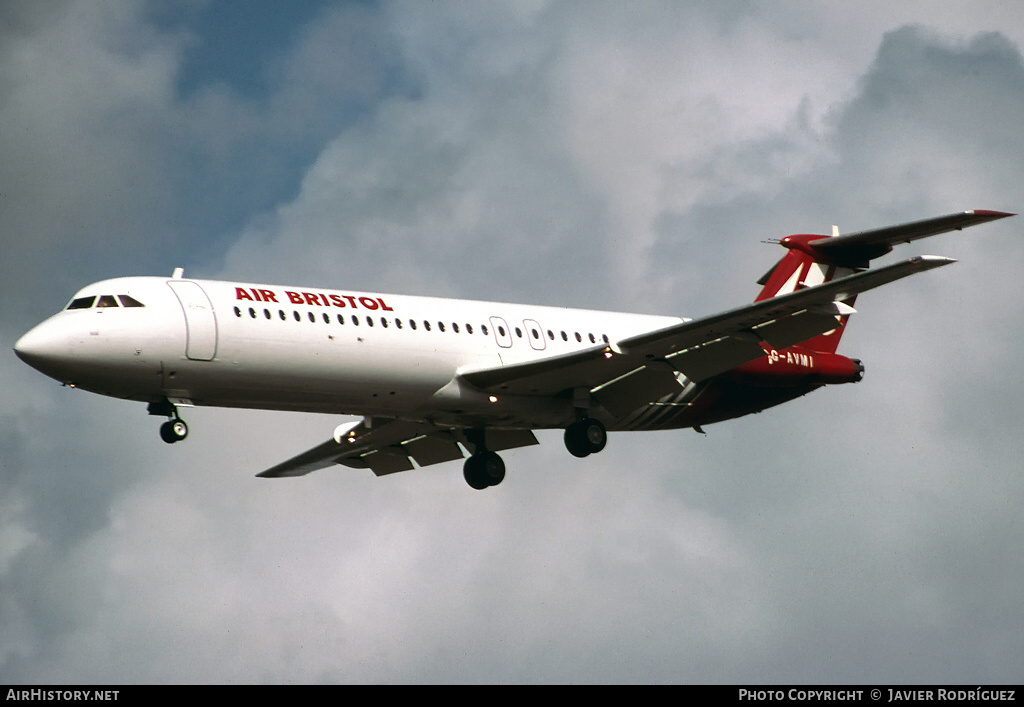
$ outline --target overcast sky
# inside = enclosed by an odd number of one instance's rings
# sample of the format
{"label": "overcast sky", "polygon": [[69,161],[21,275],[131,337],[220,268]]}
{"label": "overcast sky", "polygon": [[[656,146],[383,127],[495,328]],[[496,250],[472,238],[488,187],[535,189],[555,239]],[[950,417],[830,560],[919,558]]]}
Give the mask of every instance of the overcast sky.
{"label": "overcast sky", "polygon": [[455,462],[382,478],[342,467],[291,480],[255,479],[253,474],[330,437],[338,417],[250,411],[191,409],[188,442],[168,447],[142,405],[63,388],[17,360],[9,349],[21,333],[61,308],[79,286],[111,276],[167,274],[180,265],[192,276],[698,316],[745,304],[782,249],[760,242],[792,233],[854,231],[975,208],[1024,210],[1024,6],[1012,0],[889,3],[400,2],[7,2],[0,3],[0,246],[0,463],[0,681],[7,683],[608,682],[1019,682],[1024,673],[1024,441],[1020,355],[1024,341],[1022,217],[903,246],[895,258],[934,252],[961,262],[863,295],[840,350],[867,365],[864,382],[825,390],[768,412],[694,432],[612,434],[605,452],[581,461],[566,453],[558,432],[539,433],[542,445],[504,454],[509,473],[500,487],[473,492]]}

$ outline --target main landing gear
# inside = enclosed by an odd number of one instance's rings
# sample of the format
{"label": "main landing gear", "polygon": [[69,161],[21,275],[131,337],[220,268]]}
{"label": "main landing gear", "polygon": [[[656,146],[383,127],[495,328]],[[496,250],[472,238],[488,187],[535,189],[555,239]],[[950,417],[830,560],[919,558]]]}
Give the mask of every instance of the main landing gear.
{"label": "main landing gear", "polygon": [[467,483],[473,488],[479,490],[498,485],[505,477],[505,464],[498,454],[486,448],[486,432],[481,429],[468,429],[464,431],[465,439],[465,446],[472,451],[472,455],[464,462],[464,477]]}
{"label": "main landing gear", "polygon": [[[473,488],[479,490],[498,485],[505,477],[505,464],[498,454],[485,448],[483,430],[466,430],[466,445],[474,451],[464,464],[464,479]],[[565,428],[564,440],[566,447],[571,454],[581,458],[602,451],[607,443],[607,432],[605,427],[598,419],[584,417]]]}
{"label": "main landing gear", "polygon": [[499,455],[492,451],[483,450],[475,453],[466,460],[464,466],[464,477],[467,483],[474,489],[481,490],[501,483],[505,476],[505,464]]}
{"label": "main landing gear", "polygon": [[150,415],[164,415],[171,418],[160,426],[160,436],[163,441],[170,444],[184,440],[188,434],[188,426],[179,416],[176,406],[165,398],[161,402],[149,403],[147,410]]}
{"label": "main landing gear", "polygon": [[583,418],[569,425],[566,429],[564,435],[564,442],[567,449],[572,455],[581,458],[603,450],[607,442],[607,430],[600,421],[593,418]]}

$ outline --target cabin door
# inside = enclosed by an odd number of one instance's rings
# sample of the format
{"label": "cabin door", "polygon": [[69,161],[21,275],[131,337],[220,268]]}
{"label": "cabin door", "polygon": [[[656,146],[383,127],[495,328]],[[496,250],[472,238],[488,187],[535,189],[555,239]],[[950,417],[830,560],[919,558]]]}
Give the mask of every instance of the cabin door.
{"label": "cabin door", "polygon": [[184,280],[168,281],[168,284],[178,299],[184,313],[186,332],[185,354],[188,359],[195,360],[210,361],[215,358],[217,347],[217,323],[212,304],[207,294],[198,283]]}

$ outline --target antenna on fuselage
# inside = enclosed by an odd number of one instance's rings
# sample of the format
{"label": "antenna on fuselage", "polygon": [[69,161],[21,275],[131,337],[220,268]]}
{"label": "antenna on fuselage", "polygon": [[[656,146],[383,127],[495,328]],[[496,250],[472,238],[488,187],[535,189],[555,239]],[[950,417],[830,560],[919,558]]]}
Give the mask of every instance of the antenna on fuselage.
{"label": "antenna on fuselage", "polygon": [[184,268],[180,267],[175,267],[172,273],[172,279],[183,279]]}

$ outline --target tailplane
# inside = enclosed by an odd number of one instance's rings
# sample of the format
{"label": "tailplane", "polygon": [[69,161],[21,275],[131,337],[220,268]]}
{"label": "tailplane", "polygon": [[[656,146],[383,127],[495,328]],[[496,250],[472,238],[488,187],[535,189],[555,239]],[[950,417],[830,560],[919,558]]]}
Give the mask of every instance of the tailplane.
{"label": "tailplane", "polygon": [[[791,235],[784,238],[779,243],[789,250],[758,282],[763,288],[754,301],[760,301],[831,281],[867,268],[870,260],[890,252],[895,245],[1013,215],[1009,213],[987,210],[975,210],[884,228],[839,236],[837,227],[833,227],[833,236],[811,235]],[[801,343],[801,346],[814,351],[835,353],[849,318],[856,296],[841,301],[841,305],[849,308],[848,313],[837,315],[837,328]]]}

